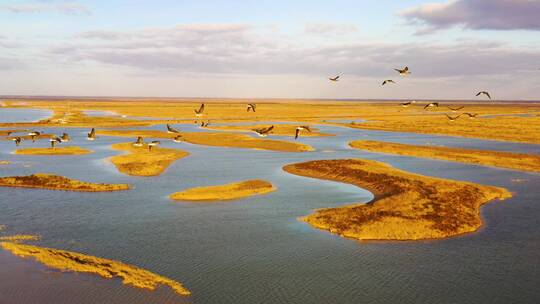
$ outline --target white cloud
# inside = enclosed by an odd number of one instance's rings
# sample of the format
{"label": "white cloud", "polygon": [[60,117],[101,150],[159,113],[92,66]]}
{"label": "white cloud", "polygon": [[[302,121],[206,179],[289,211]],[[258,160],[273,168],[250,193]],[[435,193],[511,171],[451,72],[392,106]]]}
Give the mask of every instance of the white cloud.
{"label": "white cloud", "polygon": [[304,25],[304,31],[306,34],[325,35],[339,36],[353,33],[358,32],[358,28],[356,26],[349,24],[322,23],[309,23]]}
{"label": "white cloud", "polygon": [[411,23],[421,27],[417,34],[424,34],[458,25],[471,29],[508,30],[540,30],[540,1],[534,0],[448,0],[443,3],[433,3],[421,5],[407,10],[400,14]]}
{"label": "white cloud", "polygon": [[91,15],[92,11],[86,6],[81,4],[73,3],[30,3],[28,4],[22,4],[0,5],[0,11],[7,11],[13,13],[35,13],[52,12],[65,14],[78,15]]}

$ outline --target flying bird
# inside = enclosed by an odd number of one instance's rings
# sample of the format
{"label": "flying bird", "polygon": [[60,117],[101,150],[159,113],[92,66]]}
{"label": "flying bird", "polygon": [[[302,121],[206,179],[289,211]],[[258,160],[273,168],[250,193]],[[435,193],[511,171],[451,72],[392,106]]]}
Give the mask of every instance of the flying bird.
{"label": "flying bird", "polygon": [[311,130],[309,126],[299,126],[296,128],[295,135],[295,139],[297,139],[299,135],[300,131],[304,130],[310,132],[311,134]]}
{"label": "flying bird", "polygon": [[182,142],[182,136],[180,135],[178,135],[172,140],[177,143]]}
{"label": "flying bird", "polygon": [[450,116],[447,114],[445,114],[450,121],[454,121],[458,119],[462,114],[460,114],[454,117]]}
{"label": "flying bird", "polygon": [[203,102],[197,111],[197,109],[194,110],[196,117],[200,117],[202,116],[204,111],[205,105]]}
{"label": "flying bird", "polygon": [[256,112],[256,104],[254,104],[250,103],[251,104],[248,104],[247,111],[248,113],[251,109],[253,112]]}
{"label": "flying bird", "polygon": [[22,141],[22,138],[20,137],[13,137],[15,138],[11,138],[12,142],[13,140],[17,147],[18,146],[19,146]]}
{"label": "flying bird", "polygon": [[490,99],[491,99],[491,97],[489,93],[490,92],[485,91],[481,91],[477,93],[476,96],[485,95]]}
{"label": "flying bird", "polygon": [[179,133],[181,132],[177,129],[176,129],[168,124],[166,125],[167,129],[167,133]]}
{"label": "flying bird", "polygon": [[429,107],[438,107],[439,105],[439,103],[437,102],[432,102],[427,104],[424,106],[424,110],[425,109]]}
{"label": "flying bird", "polygon": [[144,141],[143,137],[139,136],[138,135],[136,142],[133,143],[133,146],[140,147],[143,145]]}
{"label": "flying bird", "polygon": [[255,132],[260,136],[263,137],[269,136],[267,135],[273,130],[274,126],[273,125],[267,128],[253,129],[251,129]]}
{"label": "flying bird", "polygon": [[462,113],[465,115],[469,116],[469,118],[473,119],[477,117],[479,115],[476,113]]}
{"label": "flying bird", "polygon": [[60,138],[62,143],[63,142],[69,142],[71,140],[71,136],[70,138],[69,134],[65,133],[64,132]]}
{"label": "flying bird", "polygon": [[396,82],[390,79],[386,80],[385,80],[382,82],[382,86],[386,85],[387,83],[391,83],[396,84]]}
{"label": "flying bird", "polygon": [[330,81],[335,82],[339,81],[340,76],[339,75],[332,78],[329,78]]}
{"label": "flying bird", "polygon": [[95,128],[92,128],[90,132],[88,133],[87,134],[87,140],[91,140],[91,141],[95,140],[96,137],[95,136],[96,133]]}
{"label": "flying bird", "polygon": [[460,110],[464,108],[464,106],[459,107],[457,108],[453,108],[449,106],[446,107],[448,108],[453,112],[459,111]]}
{"label": "flying bird", "polygon": [[405,103],[401,103],[399,104],[403,107],[408,107],[414,102],[403,102]]}
{"label": "flying bird", "polygon": [[206,123],[203,121],[201,121],[201,127],[208,127],[209,123],[211,122],[209,121],[206,122]]}
{"label": "flying bird", "polygon": [[148,146],[150,152],[154,146],[156,146],[160,144],[160,141],[155,140],[155,141],[150,142],[148,145]]}
{"label": "flying bird", "polygon": [[34,142],[35,142],[36,137],[40,136],[41,134],[40,132],[36,131],[32,131],[27,134],[31,137],[33,143]]}
{"label": "flying bird", "polygon": [[406,76],[410,74],[409,68],[407,66],[402,69],[393,69],[396,71],[402,76]]}
{"label": "flying bird", "polygon": [[56,136],[53,137],[48,140],[50,140],[51,148],[55,148],[56,144],[56,143],[60,143],[62,142],[61,138],[60,138]]}

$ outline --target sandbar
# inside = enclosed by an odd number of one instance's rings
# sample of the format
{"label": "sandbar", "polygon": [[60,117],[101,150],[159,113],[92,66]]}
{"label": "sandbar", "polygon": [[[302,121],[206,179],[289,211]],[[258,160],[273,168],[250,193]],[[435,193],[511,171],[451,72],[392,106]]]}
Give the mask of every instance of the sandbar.
{"label": "sandbar", "polygon": [[17,149],[14,154],[25,155],[48,156],[53,155],[82,155],[91,153],[94,151],[75,146],[63,146],[59,147],[50,148],[52,147],[38,148],[27,148]]}
{"label": "sandbar", "polygon": [[[215,126],[210,126],[205,128],[207,129],[225,131],[248,132],[254,132],[253,129],[257,129],[266,128],[270,126],[269,124],[255,124],[251,125],[237,125]],[[298,125],[290,124],[273,124],[274,127],[270,135],[279,136],[289,136],[294,137],[296,132]],[[319,128],[311,127],[311,132],[306,131],[302,130],[299,135],[301,137],[319,137],[334,136],[334,134],[324,133],[319,132]]]}
{"label": "sandbar", "polygon": [[192,201],[214,201],[233,200],[258,195],[265,194],[276,190],[276,188],[269,182],[261,180],[248,180],[246,181],[236,182],[223,185],[201,187],[197,187],[174,193],[170,195],[170,198],[175,200]]}
{"label": "sandbar", "polygon": [[168,139],[172,139],[178,135],[183,136],[181,140],[191,144],[235,148],[242,148],[285,152],[305,152],[314,150],[311,146],[303,144],[288,141],[257,138],[244,134],[221,132],[183,132],[176,134],[153,130],[98,130],[98,135],[126,137],[135,137],[139,136],[146,137]]}
{"label": "sandbar", "polygon": [[156,176],[161,174],[175,161],[189,155],[189,153],[183,150],[157,147],[154,147],[150,152],[147,143],[140,147],[136,147],[131,143],[120,143],[112,145],[113,150],[125,151],[129,153],[111,157],[110,160],[121,173],[134,176]]}
{"label": "sandbar", "polygon": [[11,242],[0,242],[1,247],[15,255],[24,258],[32,258],[41,263],[49,267],[63,271],[69,271],[95,274],[108,279],[115,277],[121,278],[124,284],[140,288],[151,290],[155,290],[158,286],[163,285],[168,286],[176,293],[183,296],[187,296],[191,294],[189,290],[183,287],[181,283],[165,277],[155,274],[150,271],[116,261],[79,253],[49,248],[34,246]]}
{"label": "sandbar", "polygon": [[[439,107],[424,110],[424,105],[431,101],[421,101],[406,108],[399,106],[401,101],[389,102],[374,101],[348,102],[327,100],[263,99],[256,100],[238,99],[205,99],[206,107],[201,120],[209,120],[213,123],[226,122],[258,122],[262,121],[291,122],[302,124],[318,123],[338,125],[351,128],[447,135],[486,139],[540,144],[540,103],[535,102],[523,103],[519,102],[449,101],[440,102]],[[54,110],[54,117],[35,123],[0,123],[0,127],[52,126],[81,127],[102,127],[155,125],[173,119],[178,121],[191,122],[195,121],[194,110],[200,106],[201,100],[179,99],[140,100],[124,98],[120,99],[100,100],[83,99],[77,100],[62,99],[58,100],[25,100],[24,104],[11,102],[6,105],[10,107],[24,107]],[[82,110],[112,111],[123,115],[160,118],[163,120],[145,121],[105,116],[85,116]],[[470,119],[465,114],[455,121],[449,121],[444,114],[456,115],[467,113],[478,114],[476,118]],[[246,104],[257,102],[257,113],[246,112]],[[455,112],[446,106],[456,108],[465,107]],[[365,122],[348,123],[361,120]]]}
{"label": "sandbar", "polygon": [[0,177],[0,186],[7,187],[37,188],[41,189],[69,191],[88,192],[104,192],[126,190],[130,189],[130,186],[126,184],[110,184],[85,182],[56,175],[40,173],[27,176],[20,176]]}
{"label": "sandbar", "polygon": [[540,155],[518,153],[468,149],[433,146],[429,146],[413,145],[378,141],[360,140],[351,142],[350,146],[354,148],[374,152],[378,152],[408,156],[445,160],[454,161],[463,163],[483,165],[520,170],[525,171],[540,172]]}
{"label": "sandbar", "polygon": [[0,237],[0,241],[12,242],[17,243],[17,242],[32,241],[36,241],[40,239],[40,236],[36,235],[32,235],[20,234],[19,235],[1,236]]}
{"label": "sandbar", "polygon": [[361,240],[408,240],[439,239],[476,231],[481,227],[480,206],[495,199],[502,200],[511,197],[511,193],[503,188],[482,185],[466,182],[435,178],[406,172],[377,161],[354,159],[340,159],[336,160],[321,160],[287,165],[283,169],[287,172],[302,176],[348,183],[367,189],[374,194],[374,200],[366,204],[355,204],[335,208],[321,209],[300,219],[317,228],[346,237]]}

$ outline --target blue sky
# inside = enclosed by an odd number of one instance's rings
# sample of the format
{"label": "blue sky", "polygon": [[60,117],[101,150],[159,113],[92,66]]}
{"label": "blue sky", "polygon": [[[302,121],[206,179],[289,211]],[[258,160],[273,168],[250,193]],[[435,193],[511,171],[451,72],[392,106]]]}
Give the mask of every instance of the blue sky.
{"label": "blue sky", "polygon": [[[0,94],[42,95],[125,96],[331,98],[473,98],[476,90],[489,90],[498,99],[540,99],[540,20],[540,1],[520,0],[365,1],[127,1],[23,1],[1,0],[0,8]],[[412,75],[406,79],[400,78],[392,69],[406,65],[412,69]],[[383,79],[395,79],[399,84],[391,87],[380,87]],[[329,84],[327,77],[342,74],[342,81]]]}

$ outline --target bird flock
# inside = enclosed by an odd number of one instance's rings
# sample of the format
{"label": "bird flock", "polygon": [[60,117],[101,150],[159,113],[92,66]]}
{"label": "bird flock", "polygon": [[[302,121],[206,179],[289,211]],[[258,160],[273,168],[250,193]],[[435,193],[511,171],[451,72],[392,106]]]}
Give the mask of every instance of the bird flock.
{"label": "bird flock", "polygon": [[[460,114],[456,116],[452,116],[445,114],[447,118],[451,121],[455,121],[463,115],[465,115],[472,119],[476,118],[478,114],[465,112]],[[411,72],[408,66],[405,66],[403,69],[395,68],[394,69],[400,76],[405,77],[411,74]],[[483,95],[486,96],[489,100],[493,99],[488,91],[480,91],[476,94],[476,98]],[[434,107],[439,107],[439,102],[431,102],[424,105],[424,110]],[[392,79],[385,79],[380,86],[384,86],[390,84],[397,84],[397,82]],[[414,105],[417,101],[406,102],[400,103],[400,106],[406,108]],[[464,108],[464,106],[460,106],[462,107],[457,108],[447,107],[454,113]],[[331,81],[336,82],[340,79],[340,75],[334,77],[328,79]]]}
{"label": "bird flock", "polygon": [[[203,119],[205,112],[205,103],[201,103],[199,107],[194,110],[196,120],[194,122],[204,128],[209,126],[210,122],[208,119],[205,123]],[[62,136],[50,135],[46,135],[49,139],[51,148],[55,148],[57,144],[68,142],[72,139],[68,133],[63,133]],[[261,137],[267,137],[274,129],[274,125],[266,127],[253,129],[251,130]],[[167,132],[168,133],[177,135],[172,139],[175,142],[182,142],[182,136],[179,130],[168,124],[166,124]],[[464,112],[454,116],[445,114],[449,121],[455,121],[463,116],[467,116],[471,119],[477,118],[478,114],[474,113]],[[303,125],[296,127],[294,136],[295,140],[299,137],[302,131],[313,132],[309,126]],[[41,137],[45,133],[38,131],[28,131],[27,136],[34,142]],[[403,77],[409,76],[412,73],[407,65],[403,69],[396,68],[393,70]],[[24,139],[22,136],[15,136],[10,138],[16,146],[20,146]],[[423,109],[426,110],[439,107],[439,102],[430,102],[424,105]],[[87,135],[87,140],[92,141],[96,140],[96,131],[93,127]],[[248,103],[245,111],[255,113],[257,108],[256,103]],[[144,144],[144,138],[140,136],[132,144],[136,147],[142,147]],[[147,144],[149,151],[162,143],[156,140]],[[417,103],[415,100],[411,101],[400,103],[401,107],[407,108]],[[476,96],[486,96],[490,101],[492,97],[488,91],[479,91]],[[452,113],[456,113],[464,108],[464,106],[456,107],[447,107]],[[392,79],[386,79],[382,82],[382,86],[398,83]],[[333,83],[340,81],[340,75],[328,78]],[[7,136],[11,136],[11,132],[8,132]]]}
{"label": "bird flock", "polygon": [[[46,136],[49,140],[51,148],[55,148],[60,143],[68,142],[72,139],[69,134],[64,132],[61,136],[51,135],[38,131],[29,131],[26,135],[34,142],[40,139],[40,136]],[[200,127],[208,127],[210,123],[209,119],[205,122],[203,119],[205,112],[205,104],[202,102],[198,109],[194,109],[196,119],[194,123],[199,124],[198,118],[200,120]],[[166,133],[177,135],[171,141],[178,143],[184,141],[180,131],[180,130],[166,123]],[[273,126],[252,129],[252,131],[261,137],[267,137],[274,129],[274,124]],[[295,127],[295,136],[294,134],[295,141],[299,137],[302,131],[305,131],[311,133],[312,131],[310,127],[305,125]],[[143,147],[145,144],[143,136],[138,136],[132,144],[135,147]],[[87,134],[86,139],[90,141],[96,140],[96,129],[92,128]],[[16,136],[9,138],[14,142],[16,146],[20,146],[24,139],[22,136]],[[155,140],[147,143],[148,150],[151,151],[155,147],[161,144],[159,140]],[[256,112],[257,105],[254,103],[249,103],[247,106],[247,112]],[[13,133],[8,131],[7,135],[8,137]]]}

